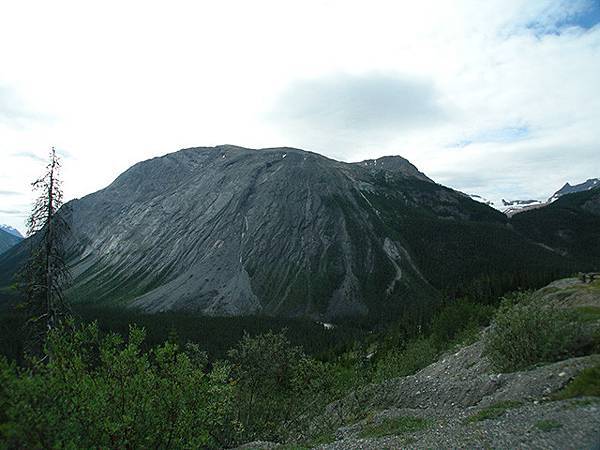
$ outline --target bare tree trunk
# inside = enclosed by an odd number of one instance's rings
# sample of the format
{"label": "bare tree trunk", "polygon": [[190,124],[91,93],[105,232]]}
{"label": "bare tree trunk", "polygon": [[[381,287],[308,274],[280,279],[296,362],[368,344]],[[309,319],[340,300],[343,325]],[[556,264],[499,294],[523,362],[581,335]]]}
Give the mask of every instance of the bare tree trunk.
{"label": "bare tree trunk", "polygon": [[[58,174],[61,163],[53,147],[44,175],[32,184],[34,190],[40,191],[28,221],[28,235],[33,246],[29,262],[21,276],[21,286],[24,292],[25,303],[30,315],[29,324],[31,328],[32,340],[32,347],[39,347],[35,353],[40,353],[48,333],[59,325],[62,316],[66,315],[67,309],[64,299],[64,289],[70,280],[70,275],[64,259],[64,242],[68,227],[64,217],[64,209],[58,212],[62,205],[62,195],[61,184]],[[49,356],[45,354],[44,359]]]}

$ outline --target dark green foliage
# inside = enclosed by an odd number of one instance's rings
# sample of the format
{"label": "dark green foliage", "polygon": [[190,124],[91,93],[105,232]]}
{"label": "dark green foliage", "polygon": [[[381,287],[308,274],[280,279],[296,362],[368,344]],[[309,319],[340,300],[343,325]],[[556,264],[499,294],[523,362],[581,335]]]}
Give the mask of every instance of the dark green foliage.
{"label": "dark green foliage", "polygon": [[[436,360],[442,352],[473,339],[492,317],[495,307],[464,299],[448,301],[427,316],[402,315],[396,322],[369,334],[353,323],[327,330],[312,322],[262,318],[201,318],[176,314],[142,315],[132,312],[87,309],[80,311],[79,325],[70,322],[70,328],[52,332],[48,345],[49,363],[23,367],[4,361],[0,364],[0,432],[7,448],[34,447],[204,448],[233,446],[256,439],[302,443],[305,447],[334,439],[326,425],[313,433],[318,439],[305,443],[307,426],[325,405],[369,383],[412,374]],[[505,297],[486,340],[487,350],[494,361],[510,366],[510,370],[590,351],[585,327],[577,310],[565,311],[538,305],[530,293],[517,293]],[[432,424],[415,417],[403,417],[367,424],[363,436],[375,437],[421,430]],[[600,396],[598,388],[599,371],[596,367],[582,371],[556,398],[569,398],[584,395]],[[501,416],[509,409],[521,406],[520,402],[501,402],[472,415],[466,422],[474,422]],[[13,313],[0,320],[2,345],[10,343],[3,334],[11,334],[11,326],[19,316]],[[128,322],[136,322],[149,328],[147,341],[139,327],[128,328]],[[314,359],[298,345],[304,341],[321,360]],[[100,324],[81,324],[95,316],[100,316]],[[126,341],[109,330],[130,336]],[[14,353],[20,350],[5,346]]]}
{"label": "dark green foliage", "polygon": [[525,369],[535,364],[553,362],[567,357],[586,353],[594,344],[593,334],[581,324],[575,311],[543,304],[535,301],[529,293],[524,293],[505,300],[495,316],[492,328],[485,338],[485,353],[490,359],[497,370],[507,372]]}
{"label": "dark green foliage", "polygon": [[374,377],[375,381],[381,381],[392,378],[410,375],[425,367],[435,361],[438,354],[438,351],[431,338],[427,339],[416,339],[409,342],[402,348],[388,350],[383,357],[378,358]]}
{"label": "dark green foliage", "polygon": [[516,230],[536,242],[540,242],[561,252],[579,261],[580,271],[600,270],[600,214],[598,214],[600,202],[600,188],[587,191],[565,195],[546,207],[525,212],[515,215],[511,220]]}
{"label": "dark green foliage", "polygon": [[401,179],[397,180],[379,180],[380,190],[368,195],[370,201],[381,214],[379,218],[385,234],[402,243],[425,278],[435,287],[450,297],[468,296],[478,301],[488,301],[512,290],[540,287],[559,277],[575,271],[581,264],[523,238],[522,234],[518,233],[503,214],[466,197],[456,198],[448,188],[419,180]]}
{"label": "dark green foliage", "polygon": [[488,325],[496,310],[492,306],[474,302],[466,297],[461,299],[450,301],[436,314],[432,322],[430,329],[431,334],[436,347],[443,348],[455,342],[467,337],[469,333],[476,333],[483,327]]}
{"label": "dark green foliage", "polygon": [[233,387],[228,381],[228,367],[224,365],[215,366],[209,374],[204,373],[204,367],[197,365],[195,355],[181,352],[176,345],[168,343],[143,353],[141,347],[145,332],[137,328],[131,328],[127,343],[117,335],[100,336],[96,325],[86,325],[71,332],[66,329],[54,330],[49,335],[46,350],[51,357],[48,364],[36,364],[30,369],[20,369],[3,360],[0,364],[0,404],[2,408],[2,438],[9,448],[179,448],[224,447],[235,434],[235,423],[228,421],[233,405]]}
{"label": "dark green foliage", "polygon": [[[176,332],[178,344],[182,345],[188,342],[198,343],[212,361],[226,357],[227,351],[236,345],[246,332],[253,336],[272,330],[276,331],[287,330],[286,334],[294,346],[302,346],[306,353],[323,360],[330,360],[352,347],[354,341],[363,337],[367,331],[360,323],[339,323],[334,329],[326,330],[323,326],[308,319],[290,319],[259,316],[233,317],[204,317],[191,314],[175,313],[143,314],[135,311],[112,308],[95,308],[76,304],[74,312],[77,321],[85,323],[97,321],[101,331],[127,335],[130,324],[136,324],[146,330],[147,336],[143,345],[147,348],[161,344]],[[0,354],[22,363],[25,315],[17,310],[8,307],[0,310]]]}
{"label": "dark green foliage", "polygon": [[376,360],[374,377],[376,381],[413,374],[435,361],[440,353],[455,345],[463,345],[474,341],[478,335],[481,328],[489,323],[494,311],[492,306],[479,304],[465,298],[449,301],[437,312],[431,321],[420,327],[421,334],[410,333],[410,323],[398,322],[387,331],[379,346],[379,354]]}
{"label": "dark green foliage", "polygon": [[0,436],[8,448],[223,448],[254,439],[284,440],[298,435],[293,431],[301,429],[309,417],[333,399],[332,367],[305,355],[301,349],[292,345],[283,333],[271,332],[253,337],[246,335],[229,353],[229,361],[208,363],[205,353],[195,344],[177,345],[175,332],[167,343],[144,350],[144,330],[132,326],[126,341],[116,334],[102,334],[96,324],[76,325],[70,321],[67,326],[50,332],[45,351],[50,357],[45,365],[35,361],[29,368],[21,368],[3,358],[0,362]]}
{"label": "dark green foliage", "polygon": [[246,440],[261,439],[278,440],[288,435],[292,428],[302,416],[315,411],[329,399],[328,391],[331,386],[325,365],[305,355],[299,347],[293,347],[283,333],[275,334],[270,332],[256,337],[245,335],[239,344],[229,352],[228,358],[232,366],[232,375],[236,385],[237,420],[244,426],[244,436]]}

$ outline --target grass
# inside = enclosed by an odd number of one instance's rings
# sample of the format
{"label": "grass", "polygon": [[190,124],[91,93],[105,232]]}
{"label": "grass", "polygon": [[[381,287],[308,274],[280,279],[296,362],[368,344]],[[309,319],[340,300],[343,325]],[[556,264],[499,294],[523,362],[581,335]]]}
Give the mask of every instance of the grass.
{"label": "grass", "polygon": [[595,292],[596,292],[600,291],[600,279],[595,279],[593,282],[584,284],[576,285],[570,288],[571,289],[584,290],[589,290]]}
{"label": "grass", "polygon": [[576,399],[572,400],[569,404],[565,406],[565,409],[575,409],[581,407],[598,404],[600,401],[600,399],[584,398],[582,399]]}
{"label": "grass", "polygon": [[596,306],[582,306],[574,308],[578,319],[583,322],[592,322],[600,320],[600,307]]}
{"label": "grass", "polygon": [[327,444],[331,443],[335,441],[335,434],[332,432],[326,432],[304,442],[296,443],[289,443],[284,445],[276,448],[283,450],[307,450],[315,447],[320,445]]}
{"label": "grass", "polygon": [[536,428],[542,431],[546,432],[554,430],[562,427],[562,426],[559,421],[553,420],[539,420],[535,425]]}
{"label": "grass", "polygon": [[519,401],[502,401],[494,404],[470,416],[466,419],[466,423],[473,423],[495,418],[502,416],[507,410],[517,408],[523,405],[523,402]]}
{"label": "grass", "polygon": [[600,365],[599,365],[582,370],[564,389],[552,395],[554,400],[563,400],[578,397],[589,396],[600,397]]}
{"label": "grass", "polygon": [[597,279],[588,285],[588,286],[590,290],[595,291],[600,291],[600,279]]}
{"label": "grass", "polygon": [[427,428],[431,425],[430,421],[419,417],[403,416],[387,419],[377,424],[372,424],[364,429],[360,434],[360,438],[377,438],[392,435],[397,435],[410,432],[414,432],[423,430]]}
{"label": "grass", "polygon": [[318,436],[302,444],[309,448],[311,448],[324,444],[328,444],[335,441],[335,434],[332,432],[328,432],[330,433],[325,433]]}

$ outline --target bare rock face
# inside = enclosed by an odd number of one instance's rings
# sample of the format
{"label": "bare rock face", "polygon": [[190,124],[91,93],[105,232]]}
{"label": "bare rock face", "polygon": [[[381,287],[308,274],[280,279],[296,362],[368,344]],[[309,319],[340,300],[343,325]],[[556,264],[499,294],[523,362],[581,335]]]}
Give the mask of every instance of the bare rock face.
{"label": "bare rock face", "polygon": [[[71,259],[76,282],[72,293],[78,297],[90,296],[90,301],[121,301],[150,312],[178,309],[190,310],[213,315],[233,315],[262,313],[295,316],[331,317],[367,313],[364,288],[374,289],[365,278],[377,272],[389,273],[388,282],[381,290],[404,282],[397,269],[403,262],[396,244],[378,234],[371,221],[375,214],[358,187],[362,177],[366,183],[373,168],[370,163],[352,165],[334,161],[313,153],[288,148],[253,150],[230,146],[188,149],[137,164],[118,177],[109,187],[70,204],[71,217],[75,238]],[[386,164],[403,175],[427,179],[404,159],[386,158]]]}

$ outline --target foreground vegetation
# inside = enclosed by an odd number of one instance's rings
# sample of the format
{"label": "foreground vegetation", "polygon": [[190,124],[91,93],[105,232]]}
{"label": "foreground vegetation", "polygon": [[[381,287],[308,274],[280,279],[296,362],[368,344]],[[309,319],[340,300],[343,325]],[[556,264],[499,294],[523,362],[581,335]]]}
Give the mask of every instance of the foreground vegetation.
{"label": "foreground vegetation", "polygon": [[[0,418],[1,448],[91,448],[223,448],[255,440],[312,443],[330,440],[332,436],[307,436],[305,432],[312,418],[322,413],[325,405],[369,383],[412,374],[438,359],[442,353],[478,339],[482,328],[492,325],[484,335],[485,352],[497,370],[512,371],[569,357],[600,351],[598,329],[585,313],[541,304],[530,292],[506,296],[498,306],[461,299],[445,303],[429,321],[416,325],[409,320],[399,320],[385,330],[373,333],[346,332],[346,344],[336,350],[332,345],[326,352],[308,352],[291,339],[312,331],[311,325],[303,324],[286,331],[283,326],[270,331],[246,325],[253,333],[245,333],[226,351],[208,353],[202,342],[190,338],[187,329],[165,319],[154,339],[163,336],[162,343],[150,343],[143,327],[132,325],[125,334],[112,331],[96,322],[72,320],[49,333],[45,349],[48,359],[17,362],[4,357],[0,360]],[[364,436],[381,436],[426,428],[429,424],[421,419],[401,418],[372,424]],[[598,394],[597,367],[584,371],[559,395],[563,398]],[[467,419],[474,423],[503,415],[505,411],[519,405],[508,402],[494,405]]]}
{"label": "foreground vegetation", "polygon": [[[23,361],[19,364],[4,357],[0,363],[0,430],[8,448],[76,447],[147,448],[219,448],[257,439],[280,440],[297,440],[310,417],[321,411],[326,404],[360,386],[375,380],[412,373],[430,363],[448,344],[477,330],[490,319],[493,308],[462,300],[446,305],[426,327],[416,328],[401,320],[384,332],[357,336],[340,351],[321,352],[319,357],[309,355],[299,346],[292,343],[285,330],[246,334],[228,351],[218,357],[210,356],[199,343],[181,342],[184,331],[163,320],[167,341],[157,345],[148,345],[143,327],[131,326],[127,334],[103,331],[97,322],[71,321],[65,326],[50,332],[46,346],[47,362]],[[292,335],[313,330],[304,324],[295,328]],[[331,339],[340,337],[340,331],[330,330]]]}
{"label": "foreground vegetation", "polygon": [[[516,293],[505,298],[496,313],[494,323],[485,340],[487,356],[498,371],[509,372],[526,369],[537,364],[557,361],[570,357],[600,352],[600,329],[590,319],[586,308],[583,312],[578,308],[566,308],[553,305],[545,305],[529,293]],[[589,289],[597,288],[594,283]]]}

